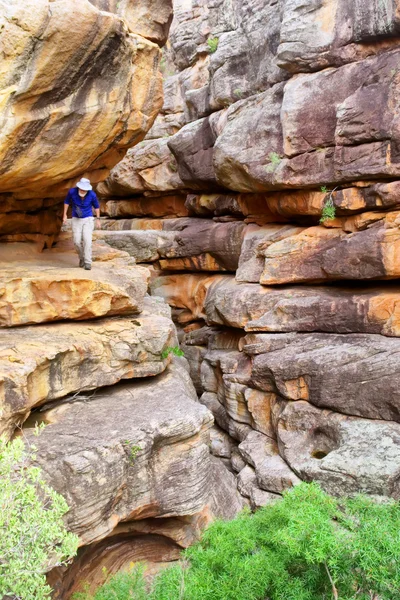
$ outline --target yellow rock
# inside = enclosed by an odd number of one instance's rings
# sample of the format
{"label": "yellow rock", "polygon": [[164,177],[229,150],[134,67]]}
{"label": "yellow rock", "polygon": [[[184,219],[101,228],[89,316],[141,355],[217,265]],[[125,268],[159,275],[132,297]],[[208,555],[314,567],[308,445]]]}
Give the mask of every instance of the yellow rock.
{"label": "yellow rock", "polygon": [[[27,198],[60,195],[84,173],[98,180],[105,177],[107,170],[116,164],[126,149],[142,139],[152,124],[162,104],[162,83],[159,71],[160,50],[158,45],[137,34],[131,33],[128,22],[114,13],[100,10],[86,0],[27,0],[23,2],[6,3],[0,18],[0,43],[3,49],[0,70],[0,192],[15,192],[16,197]],[[124,3],[130,5],[130,22],[134,17],[134,3]],[[148,13],[156,22],[160,15]]]}

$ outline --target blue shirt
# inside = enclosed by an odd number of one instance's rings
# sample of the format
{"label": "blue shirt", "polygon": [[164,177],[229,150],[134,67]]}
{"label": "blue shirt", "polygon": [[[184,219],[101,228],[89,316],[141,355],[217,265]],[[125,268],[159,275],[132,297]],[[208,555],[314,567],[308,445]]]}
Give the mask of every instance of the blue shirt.
{"label": "blue shirt", "polygon": [[68,205],[72,205],[72,217],[78,218],[82,218],[93,217],[92,207],[99,210],[100,206],[97,197],[94,191],[88,191],[83,199],[79,194],[79,190],[76,186],[75,188],[70,189],[66,198],[64,204]]}

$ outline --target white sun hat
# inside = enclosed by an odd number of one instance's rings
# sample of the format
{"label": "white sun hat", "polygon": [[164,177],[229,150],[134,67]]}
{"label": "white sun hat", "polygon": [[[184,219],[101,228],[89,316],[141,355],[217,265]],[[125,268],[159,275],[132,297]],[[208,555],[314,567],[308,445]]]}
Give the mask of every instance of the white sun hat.
{"label": "white sun hat", "polygon": [[89,179],[84,178],[80,178],[82,179],[77,183],[77,187],[81,190],[85,191],[89,191],[93,189]]}

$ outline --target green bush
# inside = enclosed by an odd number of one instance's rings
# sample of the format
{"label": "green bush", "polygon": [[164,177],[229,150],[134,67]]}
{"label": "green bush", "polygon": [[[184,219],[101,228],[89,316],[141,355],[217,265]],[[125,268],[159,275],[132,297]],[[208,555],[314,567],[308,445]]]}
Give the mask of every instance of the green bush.
{"label": "green bush", "polygon": [[[338,500],[327,495],[315,484],[302,484],[284,495],[283,500],[252,514],[245,512],[231,522],[216,522],[205,532],[202,541],[185,552],[184,557],[187,565],[176,566],[165,571],[156,578],[152,590],[147,597],[151,600],[391,600],[400,600],[400,503],[376,504],[364,497]],[[125,575],[135,581],[138,592],[134,586],[130,596],[95,596],[95,600],[114,598],[113,600],[142,599],[139,593],[144,587],[136,571]]]}
{"label": "green bush", "polygon": [[9,443],[0,437],[0,598],[8,596],[22,600],[42,600],[49,597],[51,590],[46,583],[45,573],[49,567],[63,564],[77,553],[78,538],[66,531],[62,516],[69,510],[66,501],[44,482],[40,468],[32,466],[32,462],[36,448],[31,446],[29,452],[25,450],[24,444],[21,438]]}

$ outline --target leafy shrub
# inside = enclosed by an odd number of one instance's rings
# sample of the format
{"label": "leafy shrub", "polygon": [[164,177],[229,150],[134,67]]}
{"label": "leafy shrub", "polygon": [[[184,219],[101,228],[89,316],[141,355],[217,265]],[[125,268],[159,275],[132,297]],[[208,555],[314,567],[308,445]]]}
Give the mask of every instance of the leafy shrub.
{"label": "leafy shrub", "polygon": [[163,359],[169,358],[167,357],[171,354],[172,354],[176,356],[180,356],[180,357],[184,356],[184,352],[177,346],[173,347],[168,347],[162,352],[161,357]]}
{"label": "leafy shrub", "polygon": [[207,41],[207,44],[210,55],[211,54],[215,53],[217,51],[219,43],[219,38],[214,36],[210,36]]}
{"label": "leafy shrub", "polygon": [[66,531],[62,516],[68,511],[67,501],[44,482],[40,468],[33,466],[35,447],[31,446],[29,452],[25,450],[24,442],[20,438],[8,443],[0,437],[0,598],[8,596],[22,600],[42,600],[50,595],[51,589],[46,583],[45,573],[49,567],[63,564],[77,553],[78,538]]}
{"label": "leafy shrub", "polygon": [[[336,499],[325,494],[317,484],[302,484],[284,495],[283,500],[260,510],[253,515],[245,511],[232,522],[216,522],[205,532],[202,540],[184,553],[188,566],[182,565],[167,569],[155,579],[152,590],[147,597],[151,600],[267,600],[400,600],[400,503],[377,504],[362,496],[351,499]],[[140,578],[137,571],[125,576],[131,577],[140,593]],[[132,599],[142,599],[133,586]],[[116,600],[125,600],[126,596],[112,596]],[[96,596],[94,600],[103,600],[103,596]]]}

